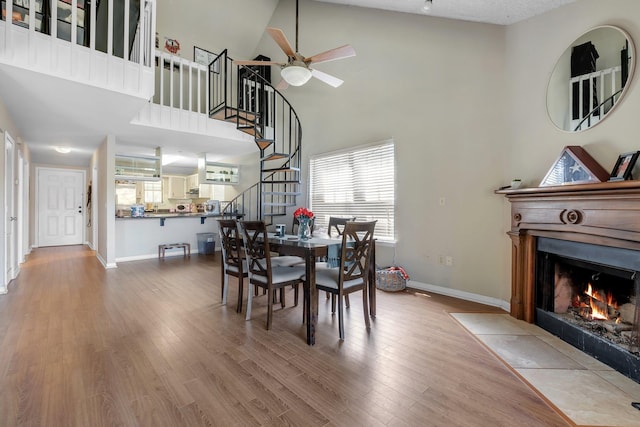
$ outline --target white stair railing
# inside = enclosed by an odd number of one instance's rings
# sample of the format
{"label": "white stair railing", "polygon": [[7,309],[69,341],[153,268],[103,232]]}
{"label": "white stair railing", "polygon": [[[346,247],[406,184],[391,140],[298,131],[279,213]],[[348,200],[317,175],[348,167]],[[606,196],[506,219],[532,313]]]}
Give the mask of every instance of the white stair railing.
{"label": "white stair railing", "polygon": [[[571,110],[571,129],[575,129],[578,126],[591,126],[603,119],[613,106],[616,100],[615,95],[619,93],[622,88],[622,73],[620,65],[586,74],[581,75],[574,77],[569,80],[569,103]],[[611,102],[604,102],[609,99]]]}
{"label": "white stair railing", "polygon": [[[114,0],[102,0],[97,11],[94,2],[89,3],[83,0],[27,0],[22,7],[22,2],[1,2],[7,11],[0,23],[0,62],[94,85],[148,97],[152,89],[152,80],[142,77],[144,73],[150,74],[155,40],[155,16],[156,0],[141,0],[139,18],[131,23],[136,17],[130,15],[130,4],[135,0],[123,0],[121,10]],[[114,22],[123,18],[127,24],[117,26],[123,30],[114,32]],[[139,68],[132,68],[131,64],[138,64]],[[136,30],[136,34],[129,33]]]}

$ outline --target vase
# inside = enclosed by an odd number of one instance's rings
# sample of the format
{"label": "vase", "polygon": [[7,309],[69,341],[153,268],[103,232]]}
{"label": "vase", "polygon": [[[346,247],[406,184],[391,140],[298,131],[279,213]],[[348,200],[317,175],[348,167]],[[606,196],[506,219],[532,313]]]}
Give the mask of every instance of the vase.
{"label": "vase", "polygon": [[310,221],[308,218],[298,218],[299,225],[298,230],[298,236],[300,240],[307,240],[311,238],[311,234]]}

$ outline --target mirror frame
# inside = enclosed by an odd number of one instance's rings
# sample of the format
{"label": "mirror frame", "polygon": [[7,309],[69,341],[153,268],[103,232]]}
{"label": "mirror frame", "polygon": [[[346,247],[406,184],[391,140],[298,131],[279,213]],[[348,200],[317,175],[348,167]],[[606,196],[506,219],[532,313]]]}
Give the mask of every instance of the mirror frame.
{"label": "mirror frame", "polygon": [[[634,77],[636,49],[632,39],[628,32],[618,26],[610,25],[602,25],[590,29],[577,37],[571,43],[563,52],[557,60],[547,82],[546,107],[547,114],[550,120],[558,130],[569,133],[578,133],[586,131],[596,126],[604,121],[616,109],[627,93]],[[631,60],[629,66],[627,80],[617,100],[602,119],[588,127],[578,130],[569,128],[569,129],[563,128],[564,123],[558,123],[557,114],[553,114],[554,108],[550,108],[550,99],[554,98],[550,94],[552,90],[559,86],[553,82],[558,80],[557,71],[565,64],[561,61],[567,56],[570,62],[571,51],[578,41],[586,38],[586,36],[600,29],[614,29],[627,39],[630,53],[629,56]],[[570,110],[565,113],[571,114],[569,102],[567,99],[567,105]],[[558,111],[561,109],[554,109]]]}

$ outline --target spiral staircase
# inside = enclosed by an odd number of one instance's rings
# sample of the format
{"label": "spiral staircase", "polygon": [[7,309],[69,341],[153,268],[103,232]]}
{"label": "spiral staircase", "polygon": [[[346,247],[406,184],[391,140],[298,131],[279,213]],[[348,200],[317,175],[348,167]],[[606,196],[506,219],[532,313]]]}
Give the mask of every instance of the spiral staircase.
{"label": "spiral staircase", "polygon": [[259,181],[241,193],[224,207],[223,214],[242,216],[246,220],[263,220],[268,225],[273,223],[275,217],[287,215],[287,208],[295,206],[297,198],[301,193],[301,149],[302,131],[298,115],[283,95],[279,92],[252,67],[235,66],[224,50],[209,66],[209,97],[210,101],[209,114],[212,118],[235,123],[237,128],[253,137],[260,153],[260,168]]}

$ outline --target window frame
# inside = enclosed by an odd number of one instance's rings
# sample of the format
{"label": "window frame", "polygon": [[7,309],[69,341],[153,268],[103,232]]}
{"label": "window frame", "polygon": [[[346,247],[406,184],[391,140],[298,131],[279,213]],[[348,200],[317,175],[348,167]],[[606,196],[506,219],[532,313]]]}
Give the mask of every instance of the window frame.
{"label": "window frame", "polygon": [[[309,207],[316,215],[316,227],[321,229],[327,226],[329,216],[355,216],[357,221],[378,220],[376,231],[376,239],[382,242],[395,243],[396,237],[395,217],[396,213],[396,182],[397,178],[396,155],[396,148],[394,139],[384,140],[334,151],[316,154],[309,158],[308,184],[308,193]],[[349,190],[344,187],[344,178],[338,179],[335,187],[326,188],[327,181],[332,180],[321,176],[322,183],[318,183],[318,167],[322,167],[322,162],[331,158],[334,165],[336,156],[342,164],[348,164],[344,173],[356,185],[346,184],[351,188],[357,187],[359,191],[348,194]],[[371,175],[380,172],[373,172],[370,166],[374,162],[384,161],[391,153],[391,164],[382,165],[387,168],[382,170],[383,183],[391,181],[389,186],[380,186],[380,182],[371,181]],[[317,196],[318,186],[325,187],[325,194],[331,190],[344,196],[352,200],[339,200],[332,202],[323,202],[330,197]],[[331,213],[331,208],[325,205],[338,205],[335,211]],[[371,186],[363,188],[362,183],[373,182]],[[368,161],[364,161],[356,157],[363,154]],[[371,195],[377,195],[380,199],[372,200]],[[391,197],[391,201],[385,201],[384,197]],[[324,204],[324,208],[319,207]]]}

